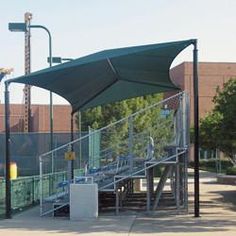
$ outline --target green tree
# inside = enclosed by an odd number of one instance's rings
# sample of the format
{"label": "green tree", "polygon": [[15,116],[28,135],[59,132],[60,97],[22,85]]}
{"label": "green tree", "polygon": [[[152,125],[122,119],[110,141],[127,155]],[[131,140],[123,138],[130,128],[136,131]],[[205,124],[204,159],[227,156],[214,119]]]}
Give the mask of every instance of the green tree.
{"label": "green tree", "polygon": [[234,165],[236,165],[236,79],[231,79],[225,83],[223,89],[217,88],[216,95],[213,99],[215,106],[212,112],[205,117],[205,118],[200,121],[200,143],[202,147],[212,149],[217,148],[228,156]]}
{"label": "green tree", "polygon": [[[215,149],[219,148],[218,138],[216,141],[215,137],[218,137],[219,133],[219,123],[221,120],[221,115],[217,112],[210,112],[205,118],[200,120],[200,146],[205,149]],[[192,128],[192,135],[194,133]],[[192,138],[193,140],[193,135]]]}
{"label": "green tree", "polygon": [[[94,129],[98,129],[103,127],[116,121],[128,116],[133,113],[153,103],[155,103],[161,100],[163,96],[162,94],[156,94],[154,95],[150,95],[136,98],[128,99],[123,101],[97,107],[89,109],[81,113],[82,121],[82,126],[81,130],[85,132],[88,128],[88,126],[89,126]],[[144,129],[147,123],[147,121],[151,118],[146,113],[144,118],[143,116],[139,123],[140,129]],[[76,118],[77,126],[78,126],[79,119],[77,114]]]}
{"label": "green tree", "polygon": [[[133,113],[141,110],[151,104],[157,103],[163,99],[163,94],[156,94],[142,97],[134,98],[90,109],[89,109],[81,114],[82,118],[82,131],[86,131],[88,126],[94,129],[98,129],[108,125],[128,116]],[[134,117],[133,120],[134,138],[133,151],[136,155],[140,155],[140,149],[145,150],[148,141],[147,137],[150,135],[155,139],[155,147],[160,151],[164,143],[168,142],[171,138],[172,129],[171,124],[173,121],[171,117],[165,118],[160,118],[161,106],[158,106],[154,109],[150,109]],[[109,147],[119,153],[127,152],[128,148],[128,121],[127,119],[107,129],[101,133],[101,151]],[[78,115],[77,117],[77,125],[78,123]]]}

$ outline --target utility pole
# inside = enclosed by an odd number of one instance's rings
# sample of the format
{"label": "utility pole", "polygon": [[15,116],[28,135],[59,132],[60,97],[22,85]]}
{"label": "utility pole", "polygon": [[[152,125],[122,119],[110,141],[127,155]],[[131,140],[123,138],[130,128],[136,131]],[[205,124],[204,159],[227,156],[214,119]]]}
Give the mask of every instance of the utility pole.
{"label": "utility pole", "polygon": [[[31,22],[32,16],[32,14],[28,12],[26,12],[24,16],[24,20],[28,30],[25,31],[25,75],[30,74],[31,72],[31,53],[30,36],[31,38],[30,28],[29,26]],[[31,86],[26,84],[23,90],[24,96],[24,132],[30,132],[31,130]]]}

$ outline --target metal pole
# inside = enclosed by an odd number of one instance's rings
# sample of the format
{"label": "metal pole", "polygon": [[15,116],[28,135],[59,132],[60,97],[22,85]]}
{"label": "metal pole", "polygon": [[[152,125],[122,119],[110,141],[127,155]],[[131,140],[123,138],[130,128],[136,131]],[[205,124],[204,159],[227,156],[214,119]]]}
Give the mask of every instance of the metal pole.
{"label": "metal pole", "polygon": [[116,202],[116,215],[119,215],[119,211],[120,203],[119,205],[120,200],[119,197],[119,193],[118,184],[115,184],[115,188]]}
{"label": "metal pole", "polygon": [[78,111],[79,125],[79,137],[80,141],[79,148],[80,149],[79,152],[79,167],[81,170],[81,166],[82,154],[82,143],[81,142],[82,132],[81,127],[82,129],[81,113],[82,112]]}
{"label": "metal pole", "polygon": [[[51,90],[50,92],[50,147],[52,151],[53,149],[53,96]],[[52,39],[50,31],[45,27],[40,25],[31,25],[28,27],[33,28],[39,28],[44,29],[47,33],[49,37],[49,66],[52,67]]]}
{"label": "metal pole", "polygon": [[154,190],[154,167],[153,167],[149,169],[150,173],[149,171],[150,179],[150,196],[151,194],[150,198],[152,199],[153,194]]}
{"label": "metal pole", "polygon": [[43,214],[43,159],[40,155],[39,159],[40,171],[40,216],[44,215]]}
{"label": "metal pole", "polygon": [[130,116],[128,119],[128,141],[129,157],[129,161],[130,169],[129,169],[131,173],[133,170],[133,117]]}
{"label": "metal pole", "polygon": [[184,114],[185,132],[185,145],[187,148],[186,153],[182,155],[184,155],[184,206],[186,210],[187,212],[188,210],[188,162],[190,141],[189,128],[190,124],[189,119],[190,111],[189,98],[189,97],[185,92],[184,97]]}
{"label": "metal pole", "polygon": [[5,177],[6,183],[5,202],[6,206],[5,211],[5,215],[7,219],[10,219],[11,217],[11,189],[10,170],[10,122],[9,99],[9,93],[8,86],[9,86],[8,82],[5,82],[5,150],[6,148],[5,155],[5,170],[6,168]]}
{"label": "metal pole", "polygon": [[179,158],[177,155],[176,159],[175,172],[175,194],[176,206],[177,210],[179,210],[180,204],[180,169],[179,162]]}
{"label": "metal pole", "polygon": [[199,100],[198,81],[198,57],[197,40],[195,40],[193,44],[194,45],[193,56],[193,75],[194,95],[194,144],[194,214],[195,218],[200,216],[199,211]]}
{"label": "metal pole", "polygon": [[150,184],[150,169],[147,169],[146,172],[146,209],[148,213],[150,211],[151,199]]}
{"label": "metal pole", "polygon": [[[74,126],[73,113],[71,113],[71,143],[74,139]],[[69,161],[71,162],[71,178],[73,181],[74,177],[74,162],[73,160]],[[75,145],[71,144],[71,151],[74,151],[74,146]]]}

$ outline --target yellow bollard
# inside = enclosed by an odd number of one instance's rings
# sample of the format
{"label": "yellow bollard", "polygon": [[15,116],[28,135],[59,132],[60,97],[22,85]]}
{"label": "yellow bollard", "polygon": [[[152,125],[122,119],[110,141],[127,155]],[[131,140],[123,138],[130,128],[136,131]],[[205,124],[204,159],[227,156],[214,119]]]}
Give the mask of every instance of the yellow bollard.
{"label": "yellow bollard", "polygon": [[17,164],[15,162],[11,162],[10,165],[10,179],[12,180],[17,179]]}

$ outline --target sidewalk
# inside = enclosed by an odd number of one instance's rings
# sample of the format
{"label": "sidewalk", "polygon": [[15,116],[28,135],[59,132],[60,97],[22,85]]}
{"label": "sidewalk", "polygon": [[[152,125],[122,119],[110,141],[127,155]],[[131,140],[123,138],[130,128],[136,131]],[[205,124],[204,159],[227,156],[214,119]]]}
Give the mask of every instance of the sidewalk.
{"label": "sidewalk", "polygon": [[215,175],[207,172],[201,172],[200,186],[201,214],[201,218],[193,218],[193,178],[189,179],[190,202],[189,207],[189,215],[185,216],[181,215],[177,216],[163,217],[157,217],[153,218],[147,217],[137,217],[133,225],[130,236],[143,235],[155,235],[168,236],[177,235],[183,236],[187,235],[206,236],[236,236],[236,186],[215,184]]}
{"label": "sidewalk", "polygon": [[236,186],[226,185],[219,185],[214,182],[214,175],[206,172],[201,172],[201,218],[193,218],[193,182],[191,178],[189,182],[190,198],[189,215],[168,216],[145,216],[145,214],[135,216],[103,216],[93,221],[89,221],[75,222],[63,219],[55,219],[47,217],[40,218],[38,215],[38,208],[32,209],[17,215],[11,220],[4,220],[0,221],[0,236],[45,236],[52,235],[56,236],[71,235],[96,235],[100,236],[104,235],[108,236],[119,235],[125,236],[152,235],[170,236],[175,235],[196,235],[231,236],[236,235],[236,205],[231,204],[236,200]]}

